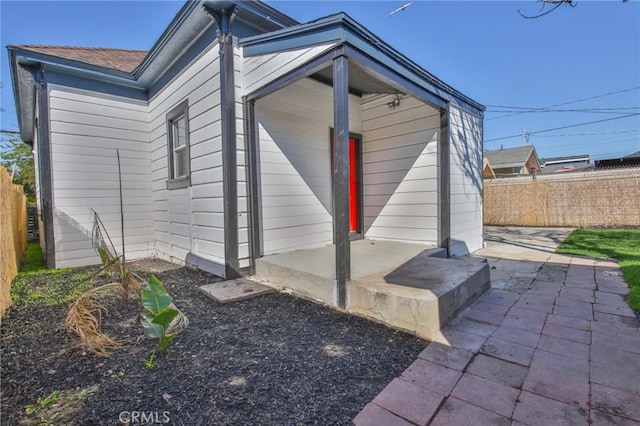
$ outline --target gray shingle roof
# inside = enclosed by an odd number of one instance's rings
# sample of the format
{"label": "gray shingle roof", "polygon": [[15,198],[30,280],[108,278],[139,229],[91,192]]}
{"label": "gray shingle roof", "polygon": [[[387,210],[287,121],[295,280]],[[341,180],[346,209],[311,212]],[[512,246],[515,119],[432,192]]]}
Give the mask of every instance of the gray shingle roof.
{"label": "gray shingle roof", "polygon": [[22,45],[21,45],[17,47],[35,52],[58,57],[125,72],[132,72],[141,62],[147,54],[147,51],[106,48],[77,47],[67,46]]}
{"label": "gray shingle roof", "polygon": [[507,148],[499,150],[484,151],[484,157],[488,159],[493,169],[524,166],[534,150],[533,145],[521,146],[523,147]]}

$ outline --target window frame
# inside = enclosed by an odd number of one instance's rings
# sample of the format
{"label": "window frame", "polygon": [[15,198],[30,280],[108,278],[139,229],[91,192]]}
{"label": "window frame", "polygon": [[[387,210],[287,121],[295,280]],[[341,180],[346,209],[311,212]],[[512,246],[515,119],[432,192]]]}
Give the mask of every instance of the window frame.
{"label": "window frame", "polygon": [[[172,109],[166,116],[166,128],[168,159],[168,169],[167,190],[186,188],[191,185],[190,178],[190,139],[189,130],[188,99],[186,99]],[[186,171],[185,176],[175,177],[175,166],[174,155],[175,151],[174,142],[174,126],[175,122],[184,117],[185,127],[185,144],[184,151],[187,158],[186,167]]]}

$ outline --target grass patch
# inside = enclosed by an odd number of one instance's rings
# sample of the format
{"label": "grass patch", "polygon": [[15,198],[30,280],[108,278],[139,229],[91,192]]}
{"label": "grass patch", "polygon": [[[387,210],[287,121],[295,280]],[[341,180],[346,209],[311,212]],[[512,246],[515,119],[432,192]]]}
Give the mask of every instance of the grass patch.
{"label": "grass patch", "polygon": [[34,272],[38,271],[45,270],[45,263],[43,253],[40,246],[39,242],[28,242],[26,249],[25,254],[21,262],[20,268],[20,272]]}
{"label": "grass patch", "polygon": [[640,229],[577,229],[571,233],[567,239],[555,250],[559,253],[590,256],[602,258],[612,258],[618,260],[622,271],[625,282],[629,285],[630,289],[627,299],[631,307],[636,311],[640,311]]}
{"label": "grass patch", "polygon": [[75,300],[76,296],[90,288],[94,285],[92,277],[96,270],[95,268],[65,268],[67,269],[44,270],[19,273],[14,279],[11,288],[11,298],[16,305],[31,306],[52,306],[69,303]]}

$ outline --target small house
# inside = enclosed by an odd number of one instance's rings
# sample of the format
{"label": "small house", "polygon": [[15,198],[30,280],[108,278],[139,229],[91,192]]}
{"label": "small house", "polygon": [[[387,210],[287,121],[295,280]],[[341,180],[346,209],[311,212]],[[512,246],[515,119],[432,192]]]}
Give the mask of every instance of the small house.
{"label": "small house", "polygon": [[541,172],[541,167],[534,145],[520,146],[522,147],[507,148],[496,150],[489,150],[484,152],[484,157],[488,160],[492,167],[496,177],[505,177],[526,175],[533,174],[537,174]]}
{"label": "small house", "polygon": [[[91,239],[91,208],[99,213],[117,248],[124,240],[128,259],[156,257],[197,267],[227,278],[253,273],[257,259],[267,255],[328,246],[335,250],[335,281],[339,289],[350,276],[350,244],[356,240],[390,241],[444,248],[448,256],[460,256],[482,248],[482,152],[483,106],[428,72],[343,12],[302,23],[259,1],[187,1],[149,52],[107,48],[19,45],[8,46],[21,138],[33,146],[37,165],[38,206],[43,225],[43,246],[49,268],[99,264]],[[122,183],[124,234],[120,231],[119,179]]]}

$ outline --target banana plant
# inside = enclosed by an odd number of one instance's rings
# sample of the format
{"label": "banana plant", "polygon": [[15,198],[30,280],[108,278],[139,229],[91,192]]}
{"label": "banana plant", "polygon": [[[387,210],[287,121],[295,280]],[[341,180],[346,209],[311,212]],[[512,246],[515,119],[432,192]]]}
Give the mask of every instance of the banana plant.
{"label": "banana plant", "polygon": [[142,291],[141,297],[142,303],[146,310],[141,317],[141,322],[146,336],[159,339],[158,346],[160,350],[165,351],[170,343],[176,335],[176,332],[170,333],[168,331],[171,323],[179,313],[179,311],[171,307],[172,298],[158,278],[152,275],[148,280],[148,287]]}

